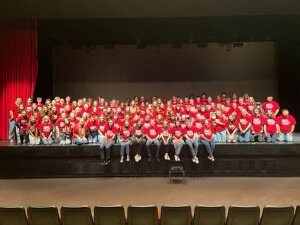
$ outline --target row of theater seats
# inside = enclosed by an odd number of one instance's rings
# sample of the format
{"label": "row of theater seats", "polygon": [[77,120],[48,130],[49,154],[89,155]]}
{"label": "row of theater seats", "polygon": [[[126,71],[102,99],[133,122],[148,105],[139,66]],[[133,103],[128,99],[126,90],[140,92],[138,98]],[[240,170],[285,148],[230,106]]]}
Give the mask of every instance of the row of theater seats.
{"label": "row of theater seats", "polygon": [[158,217],[158,208],[155,206],[129,206],[127,210],[127,218],[126,220],[123,206],[96,206],[94,209],[94,220],[92,216],[91,210],[88,206],[80,207],[62,207],[60,211],[61,218],[60,219],[57,207],[29,207],[27,210],[27,220],[25,209],[21,207],[0,207],[0,224],[3,225],[83,225],[157,225],[167,225],[235,225],[300,225],[300,206],[297,206],[295,214],[293,206],[285,207],[265,207],[260,220],[260,208],[256,206],[245,207],[241,206],[229,206],[227,218],[225,220],[225,206],[220,206],[210,207],[197,205],[194,211],[194,215],[192,218],[192,211],[190,206],[162,206],[161,211],[160,220]]}

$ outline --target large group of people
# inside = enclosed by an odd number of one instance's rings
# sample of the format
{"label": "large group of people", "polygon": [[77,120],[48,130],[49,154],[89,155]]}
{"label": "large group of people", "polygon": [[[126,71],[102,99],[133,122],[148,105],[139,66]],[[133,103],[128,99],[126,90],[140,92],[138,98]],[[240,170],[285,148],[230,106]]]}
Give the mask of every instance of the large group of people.
{"label": "large group of people", "polygon": [[24,102],[21,98],[17,98],[10,108],[9,131],[9,137],[11,141],[21,145],[50,145],[54,143],[62,145],[77,144],[90,144],[99,145],[101,160],[106,166],[110,161],[110,148],[117,143],[120,144],[120,162],[130,161],[130,150],[134,151],[134,161],[139,162],[142,157],[142,152],[145,146],[149,162],[151,161],[154,148],[156,160],[160,161],[160,149],[164,151],[164,160],[170,160],[169,150],[172,145],[175,149],[174,160],[179,162],[182,147],[186,144],[190,149],[192,161],[198,165],[198,146],[203,144],[208,154],[208,159],[214,162],[215,143],[260,142],[274,143],[278,141],[292,142],[296,122],[294,117],[290,115],[288,109],[281,109],[278,103],[274,101],[272,96],[268,96],[264,102],[256,102],[254,98],[246,94],[240,97],[235,94],[228,96],[224,91],[214,99],[204,93],[199,96],[161,98],[152,97],[148,101],[142,96],[120,101],[115,99],[107,100],[102,97],[96,99],[84,98],[72,101],[70,97],[63,98],[57,97],[43,101],[42,98],[37,98],[35,103],[31,97]]}

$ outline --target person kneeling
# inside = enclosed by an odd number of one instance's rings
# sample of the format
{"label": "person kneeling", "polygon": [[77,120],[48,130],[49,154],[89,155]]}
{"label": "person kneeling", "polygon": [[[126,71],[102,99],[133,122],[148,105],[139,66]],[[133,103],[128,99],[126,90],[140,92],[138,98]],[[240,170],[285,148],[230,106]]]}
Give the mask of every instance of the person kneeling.
{"label": "person kneeling", "polygon": [[42,142],[45,145],[49,145],[53,143],[52,135],[53,129],[53,125],[50,121],[50,118],[47,114],[45,117],[44,115],[43,122],[40,124],[39,129],[41,134]]}
{"label": "person kneeling", "polygon": [[293,133],[295,128],[296,122],[295,118],[291,115],[289,113],[288,109],[282,109],[282,115],[277,118],[277,121],[279,125],[279,141],[284,142],[282,141],[291,142],[293,141]]}
{"label": "person kneeling", "polygon": [[73,134],[73,143],[78,145],[87,144],[88,142],[87,137],[86,139],[86,134],[85,123],[84,119],[80,119],[79,123],[75,126]]}
{"label": "person kneeling", "polygon": [[274,113],[270,110],[267,112],[267,116],[266,121],[264,126],[264,130],[266,138],[268,143],[276,143],[277,135],[279,132],[279,126],[277,122],[274,117]]}
{"label": "person kneeling", "polygon": [[228,120],[227,129],[226,127],[227,138],[227,142],[229,143],[233,142],[231,143],[236,143],[238,138],[237,134],[238,128],[238,123],[236,119],[235,120],[235,116],[231,115],[229,115]]}

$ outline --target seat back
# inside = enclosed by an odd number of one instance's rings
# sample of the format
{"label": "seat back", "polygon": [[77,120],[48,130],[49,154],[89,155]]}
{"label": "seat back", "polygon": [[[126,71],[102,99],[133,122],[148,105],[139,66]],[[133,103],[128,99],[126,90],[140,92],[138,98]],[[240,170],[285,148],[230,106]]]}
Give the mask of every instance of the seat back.
{"label": "seat back", "polygon": [[129,206],[127,210],[128,225],[158,225],[158,210],[156,206]]}
{"label": "seat back", "polygon": [[93,225],[93,221],[90,207],[86,206],[78,207],[68,207],[65,206],[61,207],[61,220],[63,225]]}
{"label": "seat back", "polygon": [[61,224],[58,212],[58,209],[55,207],[28,207],[27,210],[28,220],[30,224],[31,225],[59,225]]}
{"label": "seat back", "polygon": [[259,224],[260,214],[260,208],[257,206],[230,206],[228,212],[227,220],[226,224],[229,225],[257,225]]}
{"label": "seat back", "polygon": [[189,206],[162,206],[161,211],[161,225],[190,225],[192,222],[191,207]]}
{"label": "seat back", "polygon": [[261,225],[291,225],[293,220],[294,213],[294,209],[292,206],[282,207],[267,206],[263,208],[263,213],[261,221]]}
{"label": "seat back", "polygon": [[194,216],[193,225],[224,225],[225,221],[225,206],[215,206],[211,207],[209,206],[205,206],[197,205],[195,208],[194,212]]}
{"label": "seat back", "polygon": [[95,225],[125,225],[125,217],[124,208],[125,207],[117,205],[119,206],[95,206],[94,211],[94,221]]}
{"label": "seat back", "polygon": [[293,223],[291,224],[296,225],[300,225],[300,207],[299,204],[296,208],[295,215],[294,216]]}
{"label": "seat back", "polygon": [[26,216],[25,209],[22,207],[0,207],[0,224],[3,225],[28,225],[28,222]]}

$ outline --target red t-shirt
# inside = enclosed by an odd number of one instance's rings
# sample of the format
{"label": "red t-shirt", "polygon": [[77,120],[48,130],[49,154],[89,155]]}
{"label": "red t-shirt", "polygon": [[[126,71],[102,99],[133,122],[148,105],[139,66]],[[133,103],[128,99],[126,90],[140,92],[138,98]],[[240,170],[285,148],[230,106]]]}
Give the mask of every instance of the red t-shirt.
{"label": "red t-shirt", "polygon": [[92,132],[96,132],[99,128],[99,126],[97,122],[98,121],[92,121],[94,122],[89,121],[86,125],[86,129]]}
{"label": "red t-shirt", "polygon": [[108,128],[108,124],[105,122],[99,122],[99,130],[102,135],[106,135],[105,134]]}
{"label": "red t-shirt", "polygon": [[266,126],[266,132],[270,134],[275,134],[277,130],[276,125],[277,124],[276,119],[272,118],[266,118],[265,124]]}
{"label": "red t-shirt", "polygon": [[157,126],[153,125],[155,126],[151,126],[146,130],[145,134],[146,132],[147,137],[149,137],[151,139],[157,139],[159,135],[160,131],[160,130]]}
{"label": "red t-shirt", "polygon": [[281,115],[277,119],[277,123],[278,123],[280,127],[280,131],[283,133],[287,133],[291,132],[292,126],[295,125],[296,125],[296,121],[294,117],[290,115],[289,115],[285,117]]}
{"label": "red t-shirt", "polygon": [[130,139],[131,135],[131,133],[129,129],[121,129],[120,134],[122,142],[123,141],[128,141]]}
{"label": "red t-shirt", "polygon": [[259,116],[253,116],[252,119],[252,132],[254,132],[256,134],[261,132],[262,131],[265,119],[262,115],[257,115]]}
{"label": "red t-shirt", "polygon": [[202,121],[198,120],[194,120],[193,125],[193,126],[195,130],[195,132],[199,134],[200,133],[203,126]]}
{"label": "red t-shirt", "polygon": [[167,138],[172,132],[173,131],[169,128],[162,128],[161,132],[161,136],[165,138]]}
{"label": "red t-shirt", "polygon": [[174,127],[172,130],[172,135],[177,139],[178,139],[182,138],[185,134],[185,129],[180,126],[181,127]]}
{"label": "red t-shirt", "polygon": [[142,127],[140,128],[133,127],[131,131],[131,132],[135,137],[140,138],[143,136],[143,132]]}
{"label": "red t-shirt", "polygon": [[229,122],[223,117],[219,117],[221,118],[217,118],[216,121],[218,121],[222,123],[224,123],[224,125],[219,125],[221,124],[216,123],[216,127],[215,128],[216,132],[221,132],[225,130],[227,126],[227,122]]}
{"label": "red t-shirt", "polygon": [[114,138],[117,133],[119,133],[119,129],[115,128],[117,127],[111,126],[113,127],[107,127],[106,134],[107,139],[108,139],[110,140]]}
{"label": "red t-shirt", "polygon": [[13,113],[14,119],[17,119],[18,117],[19,106],[14,103],[12,106],[11,104],[10,111],[14,112]]}
{"label": "red t-shirt", "polygon": [[214,128],[211,126],[203,126],[201,130],[201,134],[208,139],[212,139],[212,137],[215,132]]}
{"label": "red t-shirt", "polygon": [[49,137],[53,129],[53,124],[51,123],[42,123],[39,125],[39,129],[42,134],[47,138]]}
{"label": "red t-shirt", "polygon": [[236,120],[233,122],[228,122],[227,127],[228,131],[231,133],[236,129],[238,129],[238,121]]}
{"label": "red t-shirt", "polygon": [[17,120],[17,122],[19,126],[20,130],[25,131],[27,131],[29,128],[29,118],[27,117],[23,118],[25,117],[18,117]]}
{"label": "red t-shirt", "polygon": [[241,127],[243,130],[247,128],[247,127],[251,122],[252,118],[251,120],[251,116],[247,115],[240,115],[239,119],[239,123],[241,126]]}
{"label": "red t-shirt", "polygon": [[280,109],[279,108],[279,104],[277,102],[273,101],[267,101],[262,104],[262,108],[264,109],[265,113],[267,113],[267,111],[271,110],[273,113],[277,111],[276,110]]}
{"label": "red t-shirt", "polygon": [[190,126],[192,127],[187,127],[186,136],[191,139],[195,139],[194,138],[198,130],[195,126]]}
{"label": "red t-shirt", "polygon": [[65,123],[64,119],[60,118],[56,121],[55,125],[59,128],[59,131],[62,131],[65,126]]}

